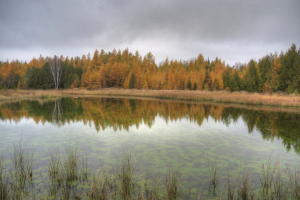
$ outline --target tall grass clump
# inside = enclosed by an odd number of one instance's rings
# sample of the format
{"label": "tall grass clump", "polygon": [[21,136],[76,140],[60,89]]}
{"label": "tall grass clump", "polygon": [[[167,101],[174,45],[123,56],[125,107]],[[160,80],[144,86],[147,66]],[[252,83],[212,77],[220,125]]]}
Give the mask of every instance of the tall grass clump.
{"label": "tall grass clump", "polygon": [[248,169],[244,169],[243,173],[241,175],[239,185],[240,185],[238,189],[238,193],[239,199],[246,200],[250,199],[254,199],[254,193],[252,191],[252,187],[251,180],[250,180],[252,173],[252,169],[250,168],[246,168]]}
{"label": "tall grass clump", "polygon": [[66,150],[66,158],[64,162],[64,168],[66,176],[67,181],[72,181],[77,179],[78,177],[79,161],[78,150],[78,146],[74,147],[76,148],[72,147],[67,147]]}
{"label": "tall grass clump", "polygon": [[84,192],[80,187],[80,183],[86,184],[90,175],[89,172],[89,166],[87,156],[80,156],[78,153],[78,146],[73,147],[69,146],[66,149],[63,155],[57,150],[50,152],[50,157],[49,162],[47,167],[48,177],[49,183],[44,183],[45,189],[47,193],[51,198],[55,198],[62,197],[65,199],[74,198],[80,196],[80,193]]}
{"label": "tall grass clump", "polygon": [[146,176],[144,184],[144,190],[146,198],[151,200],[158,199],[161,197],[161,193],[162,183],[161,178],[157,176],[153,176],[153,174],[148,171],[146,174]]}
{"label": "tall grass clump", "polygon": [[89,189],[86,193],[86,196],[90,199],[96,200],[97,199],[102,199],[104,200],[109,199],[109,192],[110,192],[105,183],[98,174],[93,173],[92,176],[90,184]]}
{"label": "tall grass clump", "polygon": [[272,169],[271,156],[270,156],[267,163],[265,164],[264,162],[262,165],[262,169],[261,178],[260,178],[263,191],[264,194],[268,194],[272,187],[273,177],[275,171],[274,170],[276,169]]}
{"label": "tall grass clump", "polygon": [[3,199],[7,199],[8,197],[8,184],[5,169],[6,154],[0,154],[0,198],[1,200]]}
{"label": "tall grass clump", "polygon": [[298,163],[298,166],[295,167],[295,169],[294,171],[291,167],[291,170],[289,172],[289,178],[291,182],[291,186],[290,190],[291,188],[292,197],[296,199],[300,199],[300,167]]}
{"label": "tall grass clump", "polygon": [[237,199],[237,189],[239,185],[238,182],[238,177],[234,176],[236,175],[230,176],[229,170],[229,166],[228,168],[228,172],[227,183],[227,199],[230,200]]}
{"label": "tall grass clump", "polygon": [[[182,199],[227,199],[231,200],[270,199],[300,199],[300,169],[299,165],[294,169],[288,164],[283,165],[279,162],[272,162],[271,155],[267,162],[262,165],[260,173],[256,172],[251,168],[242,168],[242,170],[230,171],[228,165],[228,174],[223,176],[220,165],[215,158],[214,162],[208,158],[208,168],[206,176],[210,179],[203,179],[202,184],[211,186],[206,190],[199,193],[198,188],[193,188],[192,191],[183,184],[179,169],[175,170],[171,167],[163,174],[147,171],[145,176],[138,171],[138,166],[134,154],[129,150],[124,151],[121,158],[117,160],[115,165],[110,165],[102,166],[94,170],[90,169],[87,154],[79,154],[78,146],[72,147],[68,147],[61,153],[58,149],[51,152],[47,166],[44,170],[46,173],[41,172],[40,176],[35,174],[33,168],[34,161],[33,156],[33,152],[20,143],[16,143],[12,152],[5,153],[0,155],[0,200],[9,199],[91,199],[95,200],[118,199],[165,199],[169,200]],[[257,178],[260,174],[260,185]],[[7,154],[9,159],[5,158]],[[197,192],[200,196],[196,196]]]}
{"label": "tall grass clump", "polygon": [[264,196],[269,199],[300,199],[300,176],[299,165],[295,171],[289,164],[282,165],[279,161],[272,163],[270,156],[267,164],[262,164],[261,183],[262,190],[263,192],[263,196]]}
{"label": "tall grass clump", "polygon": [[90,166],[88,160],[87,154],[84,155],[86,156],[80,156],[79,159],[79,177],[78,177],[81,182],[87,181],[89,176],[90,170]]}
{"label": "tall grass clump", "polygon": [[128,150],[123,152],[123,155],[121,160],[121,164],[118,175],[120,183],[121,189],[120,187],[121,196],[125,199],[130,198],[131,195],[134,191],[136,183],[134,182],[134,178],[135,166],[134,168],[135,162],[135,157],[133,157],[132,152],[133,151]]}
{"label": "tall grass clump", "polygon": [[217,162],[216,158],[214,162],[212,162],[210,161],[208,156],[207,155],[208,163],[208,171],[210,184],[210,188],[214,189],[213,190],[214,193],[216,188],[217,188],[219,179],[219,167],[217,163]]}
{"label": "tall grass clump", "polygon": [[10,171],[10,178],[13,183],[14,184],[11,184],[12,191],[12,195],[14,199],[18,199],[26,197],[27,195],[31,193],[32,186],[33,182],[33,168],[34,160],[33,158],[34,152],[29,149],[28,149],[26,145],[22,145],[22,142],[12,144],[14,147],[14,151],[11,157],[12,163]]}
{"label": "tall grass clump", "polygon": [[165,176],[164,181],[164,185],[166,190],[167,196],[166,196],[168,200],[173,200],[179,198],[181,196],[181,192],[179,182],[179,170],[174,170],[170,167],[168,170],[168,174]]}
{"label": "tall grass clump", "polygon": [[59,172],[60,162],[59,156],[59,152],[57,148],[57,150],[53,152],[50,152],[50,157],[49,162],[47,168],[47,172],[48,170],[49,177],[53,178],[57,176]]}

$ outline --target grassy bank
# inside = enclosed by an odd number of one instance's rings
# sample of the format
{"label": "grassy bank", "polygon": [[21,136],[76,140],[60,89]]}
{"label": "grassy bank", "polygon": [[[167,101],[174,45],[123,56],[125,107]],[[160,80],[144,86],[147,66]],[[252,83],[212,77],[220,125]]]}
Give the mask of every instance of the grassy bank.
{"label": "grassy bank", "polygon": [[159,90],[117,89],[111,88],[113,89],[99,90],[0,90],[0,100],[14,100],[19,99],[42,98],[51,98],[69,96],[87,96],[96,95],[115,96],[148,97],[164,99],[184,100],[191,101],[205,101],[221,103],[229,103],[247,105],[281,106],[284,107],[300,107],[300,95],[288,95],[279,93],[271,94],[273,95],[267,94],[239,92],[215,91],[201,91],[179,90]]}
{"label": "grassy bank", "polygon": [[260,183],[252,183],[253,171],[251,167],[237,169],[233,172],[228,170],[226,175],[219,173],[227,169],[221,169],[218,160],[207,158],[207,187],[199,188],[191,188],[186,180],[180,174],[180,169],[167,168],[165,174],[158,174],[150,170],[145,174],[140,174],[138,166],[135,157],[135,153],[129,150],[124,150],[123,155],[119,158],[116,166],[109,165],[101,167],[97,169],[92,168],[85,154],[81,153],[76,146],[66,147],[64,152],[54,151],[49,153],[48,163],[43,173],[36,173],[34,166],[34,152],[21,143],[16,143],[13,152],[8,152],[0,154],[0,199],[152,199],[226,199],[300,199],[300,179],[299,166],[293,169],[289,164],[283,164],[278,161],[274,163],[270,157],[268,162],[261,165],[261,172],[259,175]]}

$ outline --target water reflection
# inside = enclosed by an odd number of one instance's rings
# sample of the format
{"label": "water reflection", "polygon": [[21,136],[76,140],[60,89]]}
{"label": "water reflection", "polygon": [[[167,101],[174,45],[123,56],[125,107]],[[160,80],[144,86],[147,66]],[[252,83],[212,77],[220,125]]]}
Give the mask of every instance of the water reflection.
{"label": "water reflection", "polygon": [[53,102],[55,102],[55,104],[52,116],[52,122],[58,126],[58,127],[62,126],[62,122],[64,119],[63,110],[61,104],[61,100],[59,99],[57,99]]}
{"label": "water reflection", "polygon": [[210,117],[217,121],[222,122],[228,126],[241,118],[248,128],[250,134],[255,130],[259,131],[265,140],[273,140],[277,138],[281,139],[287,150],[293,149],[300,155],[300,114],[296,112],[277,112],[270,110],[248,109],[218,105],[194,103],[138,99],[95,98],[61,98],[63,99],[31,101],[29,100],[10,103],[2,103],[0,109],[0,118],[3,122],[8,120],[17,124],[23,118],[28,119],[32,118],[37,123],[43,123],[48,122],[59,127],[67,124],[65,123],[82,121],[86,125],[94,125],[97,131],[101,131],[107,128],[112,128],[116,131],[123,130],[128,130],[132,126],[138,127],[144,123],[150,128],[154,125],[157,114],[167,122],[188,119],[192,123],[197,123],[200,127],[205,119],[206,120]]}

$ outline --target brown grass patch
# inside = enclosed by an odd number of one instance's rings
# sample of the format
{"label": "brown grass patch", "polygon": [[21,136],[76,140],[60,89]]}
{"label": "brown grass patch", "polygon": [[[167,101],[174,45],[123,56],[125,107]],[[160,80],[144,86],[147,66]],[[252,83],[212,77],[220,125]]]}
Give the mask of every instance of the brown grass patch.
{"label": "brown grass patch", "polygon": [[92,95],[111,96],[121,96],[144,97],[151,97],[163,99],[169,99],[191,101],[208,101],[216,103],[229,103],[245,105],[256,105],[273,106],[296,107],[300,107],[300,95],[286,95],[278,93],[273,95],[256,93],[238,92],[216,91],[200,91],[178,90],[150,90],[128,89],[122,89],[112,88],[114,89],[96,90],[0,90],[0,100],[15,100],[19,99],[42,98],[52,98],[70,96],[88,96]]}

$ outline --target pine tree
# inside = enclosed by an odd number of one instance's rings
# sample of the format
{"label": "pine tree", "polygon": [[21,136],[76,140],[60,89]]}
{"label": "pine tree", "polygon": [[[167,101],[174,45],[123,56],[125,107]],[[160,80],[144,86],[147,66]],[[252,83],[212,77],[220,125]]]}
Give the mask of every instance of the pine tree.
{"label": "pine tree", "polygon": [[134,73],[132,73],[131,76],[129,84],[129,89],[133,89],[135,87],[136,83],[136,75],[135,77]]}
{"label": "pine tree", "polygon": [[193,88],[193,90],[197,90],[197,83],[195,81]]}
{"label": "pine tree", "polygon": [[20,79],[17,86],[18,91],[21,87],[20,81]]}
{"label": "pine tree", "polygon": [[192,86],[190,78],[189,78],[187,83],[187,87],[190,91],[192,88]]}

